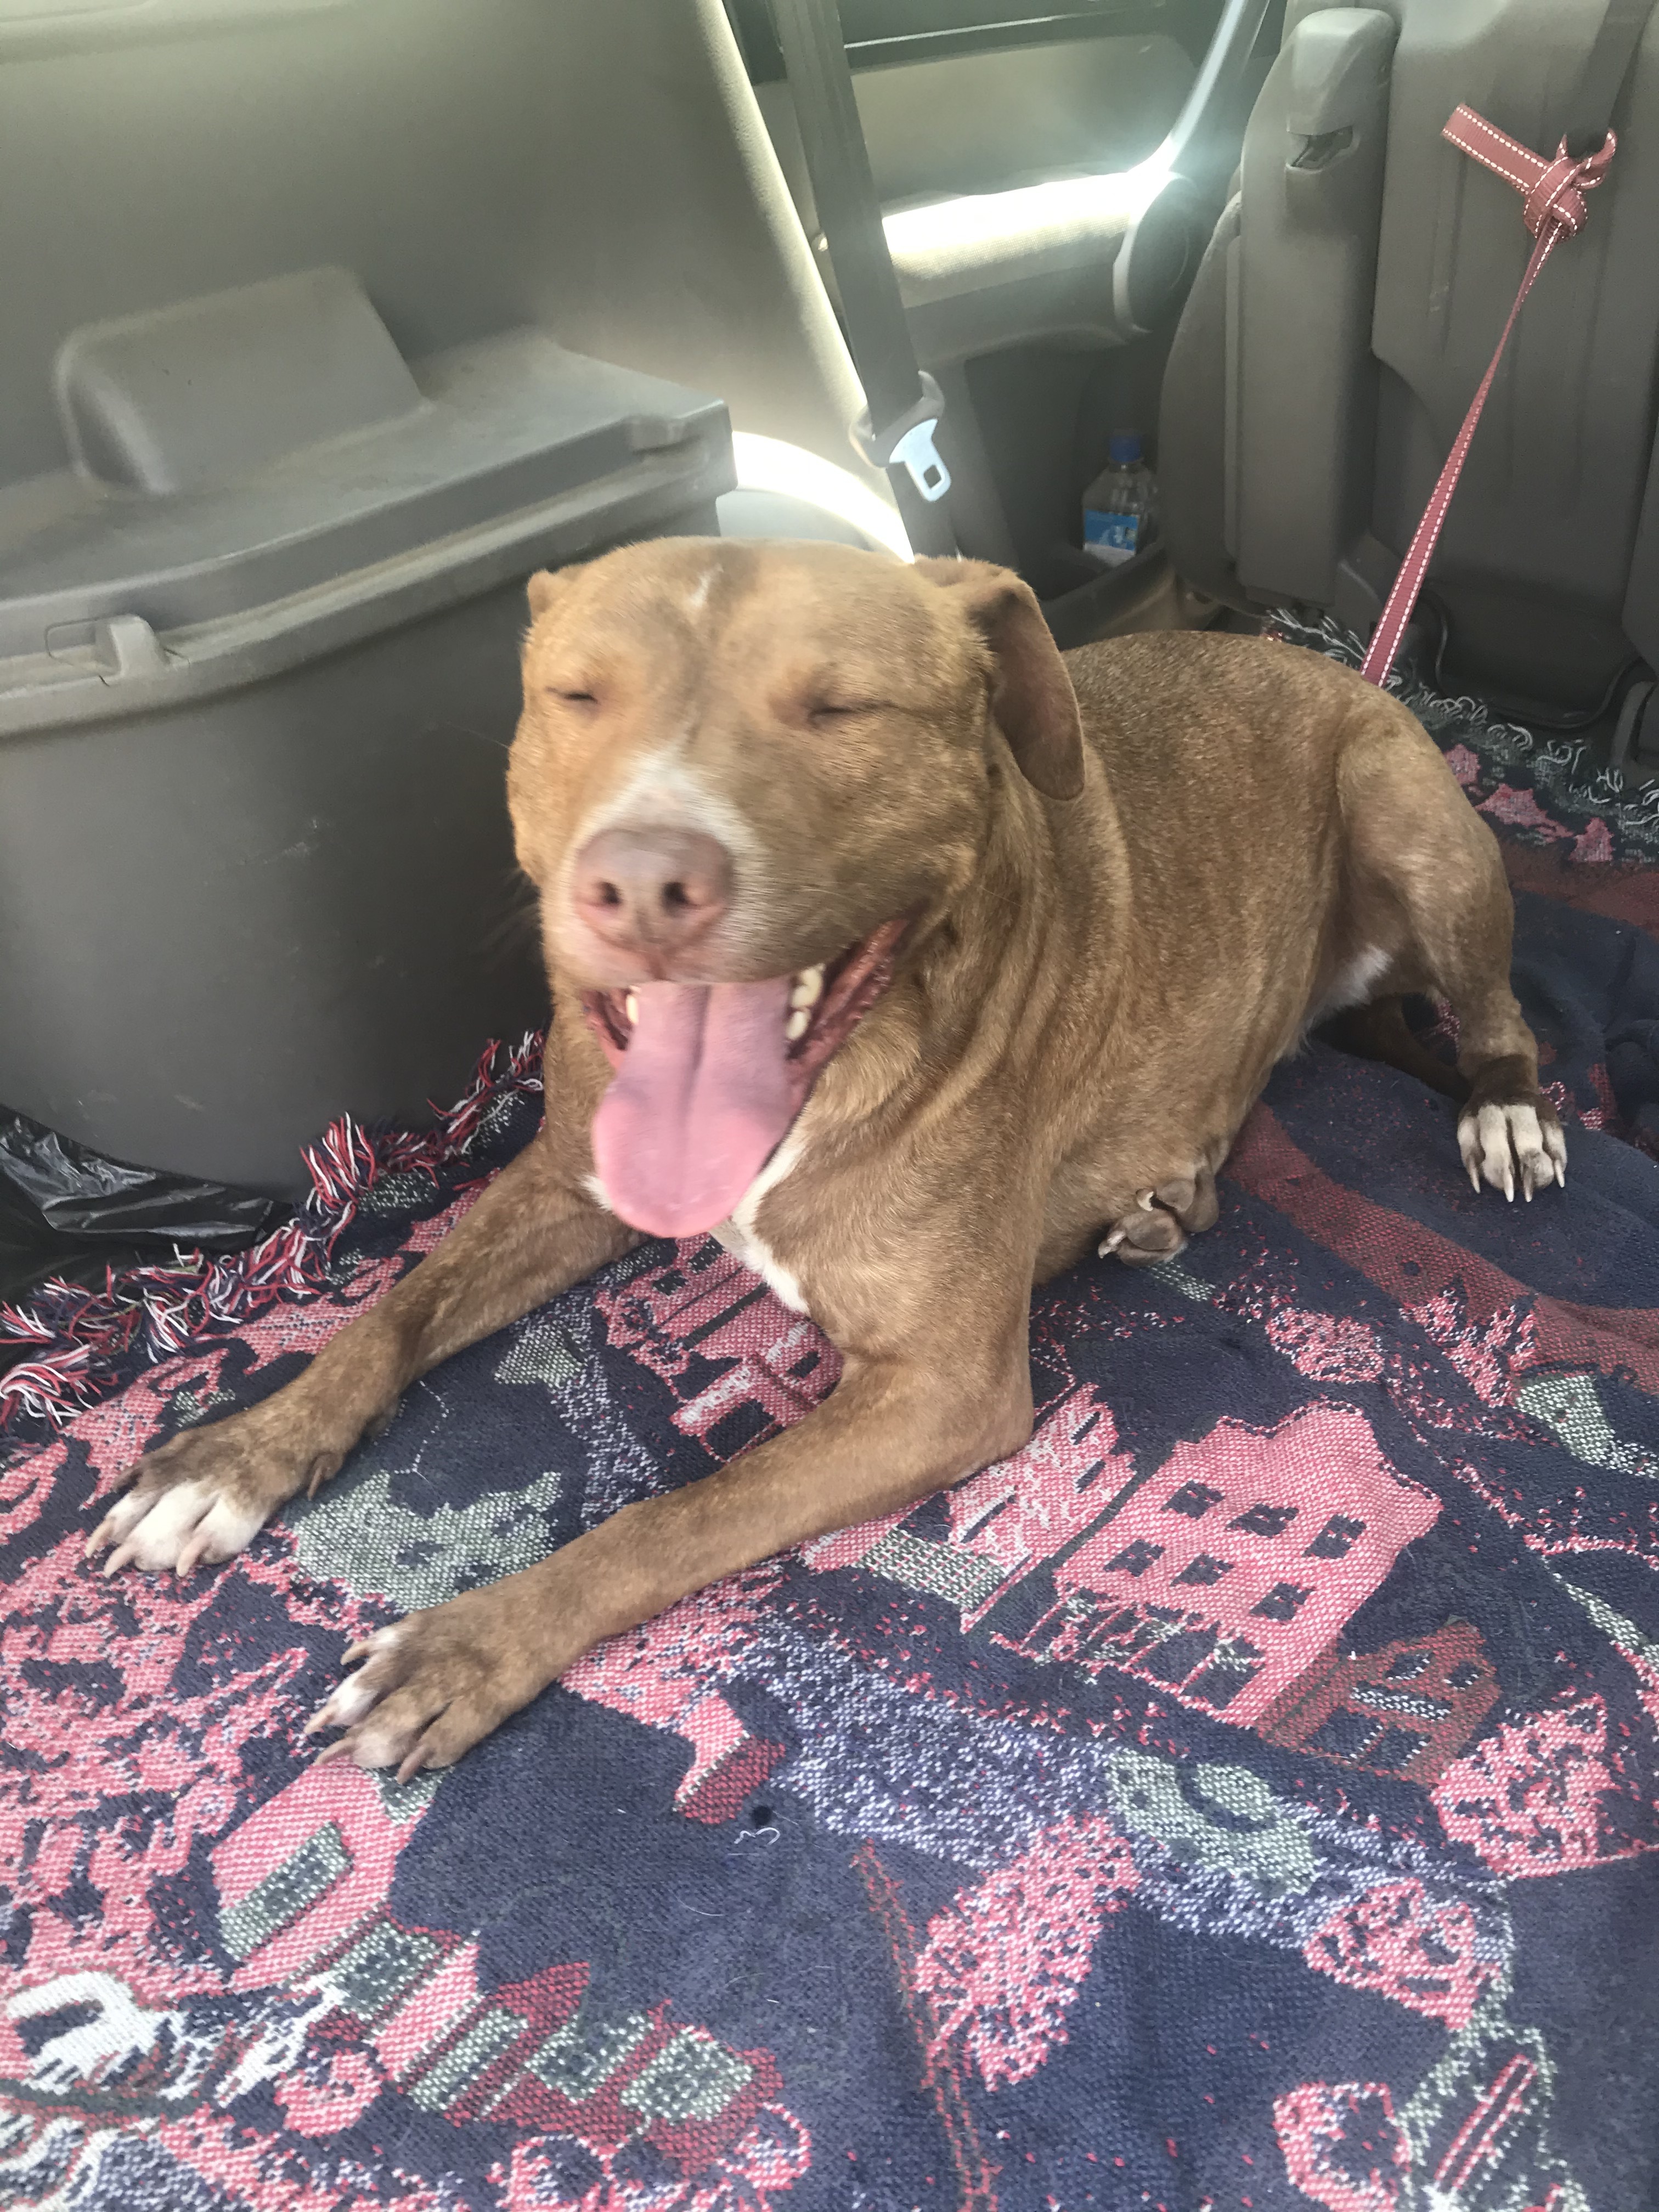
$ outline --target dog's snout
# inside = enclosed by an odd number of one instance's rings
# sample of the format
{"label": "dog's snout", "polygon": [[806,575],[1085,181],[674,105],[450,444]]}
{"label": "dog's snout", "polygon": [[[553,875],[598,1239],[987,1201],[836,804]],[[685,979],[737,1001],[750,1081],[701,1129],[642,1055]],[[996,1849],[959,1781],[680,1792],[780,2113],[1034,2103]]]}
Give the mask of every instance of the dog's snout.
{"label": "dog's snout", "polygon": [[600,832],[586,842],[578,858],[573,886],[574,904],[585,925],[605,944],[621,951],[678,952],[706,935],[726,911],[732,895],[731,856],[715,839],[701,832],[669,828],[629,829],[618,827]]}

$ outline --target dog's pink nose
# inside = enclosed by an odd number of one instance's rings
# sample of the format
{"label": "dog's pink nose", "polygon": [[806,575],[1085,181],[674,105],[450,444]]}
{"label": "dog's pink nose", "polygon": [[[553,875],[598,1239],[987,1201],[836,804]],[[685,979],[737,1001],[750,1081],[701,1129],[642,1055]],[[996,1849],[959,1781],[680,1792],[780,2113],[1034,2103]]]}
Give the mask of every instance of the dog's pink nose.
{"label": "dog's pink nose", "polygon": [[574,902],[583,922],[605,944],[622,951],[654,951],[665,956],[682,951],[707,934],[728,908],[732,889],[731,857],[715,839],[697,831],[665,828],[637,830],[614,827],[592,837],[578,856],[574,879]]}

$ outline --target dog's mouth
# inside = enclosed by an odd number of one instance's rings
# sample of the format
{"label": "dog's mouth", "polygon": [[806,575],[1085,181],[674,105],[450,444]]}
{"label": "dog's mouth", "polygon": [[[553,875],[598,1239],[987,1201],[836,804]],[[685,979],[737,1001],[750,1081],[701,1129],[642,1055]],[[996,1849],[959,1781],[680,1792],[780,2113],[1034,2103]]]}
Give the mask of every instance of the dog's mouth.
{"label": "dog's mouth", "polygon": [[648,1234],[678,1237],[703,1233],[729,1216],[791,1127],[823,1066],[840,1050],[890,981],[896,955],[909,921],[889,921],[830,962],[757,983],[645,983],[631,988],[585,991],[580,1000],[588,1023],[617,1072],[596,1115],[592,1132],[595,1165],[607,1201],[622,1218]]}

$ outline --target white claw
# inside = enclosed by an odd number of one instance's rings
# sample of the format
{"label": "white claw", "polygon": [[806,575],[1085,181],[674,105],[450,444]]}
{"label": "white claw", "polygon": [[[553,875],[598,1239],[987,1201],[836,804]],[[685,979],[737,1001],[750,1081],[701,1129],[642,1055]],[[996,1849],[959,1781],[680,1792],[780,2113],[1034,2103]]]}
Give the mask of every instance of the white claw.
{"label": "white claw", "polygon": [[626,1018],[630,1024],[636,1024],[638,1018],[639,1004],[637,994],[635,991],[630,990],[626,993],[624,999],[624,1010]]}
{"label": "white claw", "polygon": [[1564,1188],[1566,1178],[1566,1148],[1565,1133],[1559,1125],[1551,1125],[1544,1129],[1543,1139],[1546,1154],[1553,1168],[1557,1183]]}
{"label": "white claw", "polygon": [[1458,1131],[1460,1151],[1473,1188],[1478,1194],[1483,1181],[1513,1202],[1517,1179],[1526,1202],[1552,1182],[1565,1184],[1565,1139],[1558,1126],[1546,1123],[1531,1103],[1486,1104],[1461,1118]]}
{"label": "white claw", "polygon": [[354,1676],[337,1686],[307,1723],[304,1732],[307,1736],[331,1729],[349,1727],[368,1711],[377,1699],[374,1686],[362,1682],[360,1677]]}
{"label": "white claw", "polygon": [[786,1037],[790,1042],[796,1042],[805,1036],[811,1022],[811,1013],[807,1008],[799,1008],[790,1014],[786,1024]]}

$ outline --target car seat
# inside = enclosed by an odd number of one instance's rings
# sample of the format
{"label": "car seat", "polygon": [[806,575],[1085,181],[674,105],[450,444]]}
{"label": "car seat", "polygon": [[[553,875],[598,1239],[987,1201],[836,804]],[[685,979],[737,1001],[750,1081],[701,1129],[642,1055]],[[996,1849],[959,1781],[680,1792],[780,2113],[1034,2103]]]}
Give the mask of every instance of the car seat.
{"label": "car seat", "polygon": [[[1531,247],[1516,191],[1440,137],[1460,101],[1540,153],[1552,154],[1607,0],[1382,0],[1363,9],[1289,0],[1282,48],[1250,114],[1238,175],[1183,310],[1163,386],[1159,448],[1166,535],[1176,564],[1194,586],[1244,609],[1291,602],[1328,611],[1361,634],[1370,629],[1504,324]],[[1539,702],[1579,705],[1604,695],[1638,659],[1659,659],[1659,471],[1654,461],[1656,355],[1659,355],[1659,15],[1651,19],[1613,115],[1619,149],[1583,231],[1553,256],[1522,317],[1475,439],[1428,580],[1463,679]]]}

